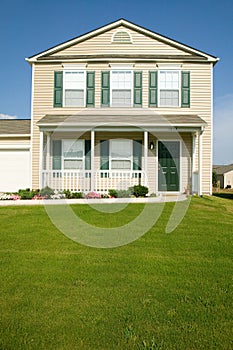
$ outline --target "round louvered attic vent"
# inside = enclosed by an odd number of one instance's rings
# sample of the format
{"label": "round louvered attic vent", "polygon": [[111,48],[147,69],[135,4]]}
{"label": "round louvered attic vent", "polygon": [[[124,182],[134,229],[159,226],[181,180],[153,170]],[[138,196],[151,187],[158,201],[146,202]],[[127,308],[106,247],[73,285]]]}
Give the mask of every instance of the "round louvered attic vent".
{"label": "round louvered attic vent", "polygon": [[132,42],[131,37],[129,33],[125,31],[120,31],[116,32],[113,36],[112,42],[117,43],[130,43]]}

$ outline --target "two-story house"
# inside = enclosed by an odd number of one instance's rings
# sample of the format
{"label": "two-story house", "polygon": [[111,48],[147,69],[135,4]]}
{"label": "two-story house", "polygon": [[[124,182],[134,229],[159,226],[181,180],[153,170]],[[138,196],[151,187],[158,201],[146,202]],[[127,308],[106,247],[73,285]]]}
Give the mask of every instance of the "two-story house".
{"label": "two-story house", "polygon": [[32,188],[41,188],[47,185],[56,190],[69,189],[73,191],[95,191],[104,193],[111,189],[125,189],[136,184],[148,185],[150,193],[183,193],[187,187],[199,194],[212,194],[212,138],[213,116],[213,67],[218,58],[161,35],[125,20],[120,19],[26,59],[32,67],[32,113],[31,117],[32,167]]}

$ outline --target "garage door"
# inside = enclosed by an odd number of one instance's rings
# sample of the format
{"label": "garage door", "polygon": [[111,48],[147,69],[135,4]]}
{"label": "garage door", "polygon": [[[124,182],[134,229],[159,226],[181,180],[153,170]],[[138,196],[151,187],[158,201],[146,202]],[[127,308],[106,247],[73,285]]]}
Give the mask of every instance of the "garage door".
{"label": "garage door", "polygon": [[30,188],[30,152],[28,149],[14,150],[0,150],[0,192],[15,192],[22,188],[22,189],[26,188]]}

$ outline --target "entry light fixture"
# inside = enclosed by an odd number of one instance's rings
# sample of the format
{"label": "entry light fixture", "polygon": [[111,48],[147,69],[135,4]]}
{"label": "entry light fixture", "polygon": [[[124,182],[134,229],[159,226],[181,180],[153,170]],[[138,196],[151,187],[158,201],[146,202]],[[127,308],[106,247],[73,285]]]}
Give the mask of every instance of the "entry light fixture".
{"label": "entry light fixture", "polygon": [[154,148],[154,143],[152,142],[151,141],[149,146],[150,150],[153,150]]}

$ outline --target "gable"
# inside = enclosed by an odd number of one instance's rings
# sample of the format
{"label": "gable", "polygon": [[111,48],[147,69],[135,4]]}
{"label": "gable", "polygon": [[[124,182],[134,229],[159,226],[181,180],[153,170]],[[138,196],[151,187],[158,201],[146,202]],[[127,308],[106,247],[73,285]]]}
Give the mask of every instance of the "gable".
{"label": "gable", "polygon": [[[172,58],[192,58],[216,63],[218,58],[178,42],[174,40],[139,26],[123,19],[118,20],[118,21],[111,23],[73,39],[30,57],[26,59],[29,63],[44,60],[75,59],[92,57],[97,59],[101,57],[119,57],[124,56],[126,58],[130,57],[149,58],[163,58],[167,59]],[[118,31],[121,31],[122,42],[112,42],[113,35]],[[130,36],[132,43],[126,38]]]}
{"label": "gable", "polygon": [[[82,55],[98,55],[131,54],[140,55],[145,54],[145,49],[147,55],[187,55],[191,55],[187,51],[181,50],[171,45],[169,45],[163,42],[150,37],[146,35],[121,25],[118,27],[84,41],[71,46],[65,49],[56,52],[49,56],[54,57],[58,57]],[[115,34],[120,31],[127,33],[130,35],[132,42],[113,42],[112,40]]]}

